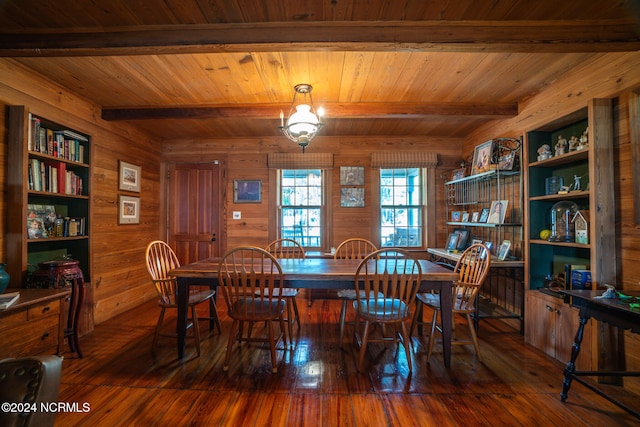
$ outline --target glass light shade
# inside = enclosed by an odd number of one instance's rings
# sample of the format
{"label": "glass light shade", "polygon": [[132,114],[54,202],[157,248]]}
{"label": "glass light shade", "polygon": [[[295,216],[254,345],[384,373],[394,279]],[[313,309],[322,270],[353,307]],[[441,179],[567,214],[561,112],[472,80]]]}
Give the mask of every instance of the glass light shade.
{"label": "glass light shade", "polygon": [[567,242],[575,242],[575,229],[573,219],[579,208],[574,202],[568,201],[560,201],[551,207],[551,216],[552,234],[548,241]]}
{"label": "glass light shade", "polygon": [[296,136],[314,133],[317,129],[318,119],[311,111],[311,107],[306,104],[301,104],[296,107],[296,112],[289,117],[287,124],[289,131],[292,135]]}

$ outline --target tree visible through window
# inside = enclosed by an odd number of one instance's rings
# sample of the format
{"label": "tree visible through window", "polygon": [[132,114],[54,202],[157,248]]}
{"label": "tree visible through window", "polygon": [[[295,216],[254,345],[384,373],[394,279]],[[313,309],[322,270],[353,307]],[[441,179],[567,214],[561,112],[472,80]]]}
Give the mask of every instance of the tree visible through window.
{"label": "tree visible through window", "polygon": [[380,246],[409,247],[421,247],[423,234],[422,201],[422,176],[420,168],[400,168],[396,169],[380,169],[381,239]]}
{"label": "tree visible through window", "polygon": [[295,169],[282,169],[280,173],[280,209],[281,213],[280,222],[280,233],[282,238],[289,238],[298,241],[302,246],[317,248],[321,246],[322,238],[323,182],[322,170],[318,169],[303,170]]}

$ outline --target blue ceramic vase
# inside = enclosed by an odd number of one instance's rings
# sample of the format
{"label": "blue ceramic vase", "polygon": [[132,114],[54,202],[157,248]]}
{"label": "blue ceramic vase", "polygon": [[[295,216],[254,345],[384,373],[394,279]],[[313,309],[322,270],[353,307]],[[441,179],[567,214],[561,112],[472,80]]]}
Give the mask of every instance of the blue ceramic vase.
{"label": "blue ceramic vase", "polygon": [[8,286],[10,281],[10,277],[8,273],[5,270],[6,264],[2,263],[0,263],[0,294],[5,292],[5,291]]}

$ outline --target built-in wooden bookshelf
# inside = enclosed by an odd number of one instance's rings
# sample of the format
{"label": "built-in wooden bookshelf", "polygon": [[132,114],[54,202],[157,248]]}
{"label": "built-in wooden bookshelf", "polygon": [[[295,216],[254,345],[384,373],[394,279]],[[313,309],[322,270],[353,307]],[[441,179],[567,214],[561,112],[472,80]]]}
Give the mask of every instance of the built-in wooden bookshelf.
{"label": "built-in wooden bookshelf", "polygon": [[78,261],[86,282],[90,282],[90,226],[89,222],[90,204],[90,137],[67,126],[33,114],[25,106],[9,106],[8,165],[8,204],[13,211],[8,215],[7,258],[7,270],[11,276],[11,287],[24,287],[27,283],[28,274],[36,270],[40,262],[69,257]]}

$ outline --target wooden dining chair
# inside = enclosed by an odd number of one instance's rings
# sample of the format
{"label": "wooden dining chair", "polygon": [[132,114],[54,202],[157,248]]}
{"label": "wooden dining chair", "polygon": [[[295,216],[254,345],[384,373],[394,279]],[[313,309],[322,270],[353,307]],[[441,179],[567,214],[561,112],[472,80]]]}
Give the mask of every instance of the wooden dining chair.
{"label": "wooden dining chair", "polygon": [[[489,250],[482,244],[474,244],[464,251],[455,266],[454,271],[459,273],[459,278],[454,284],[452,289],[453,305],[453,314],[462,315],[466,317],[469,329],[470,339],[464,340],[455,337],[455,321],[453,322],[452,339],[451,344],[462,345],[473,344],[479,361],[481,356],[476,333],[471,316],[476,312],[476,300],[479,291],[488,273],[491,262]],[[430,325],[431,329],[428,344],[428,355],[426,359],[430,360],[435,339],[435,332],[442,334],[442,327],[437,322],[440,311],[440,299],[438,294],[428,293],[420,293],[416,298],[416,308],[411,328],[412,332],[416,324],[422,323],[422,306],[426,305],[434,311]]]}
{"label": "wooden dining chair", "polygon": [[[357,312],[355,338],[359,349],[358,370],[362,371],[366,349],[370,342],[391,343],[402,344],[406,354],[409,372],[412,372],[412,366],[411,349],[407,327],[407,320],[411,320],[411,310],[422,279],[422,273],[420,263],[404,249],[392,248],[384,248],[370,254],[362,260],[356,271],[354,289],[359,291],[353,306]],[[374,324],[382,325],[379,329],[379,336],[374,336],[370,333]],[[360,322],[364,322],[364,330],[360,333]]]}
{"label": "wooden dining chair", "polygon": [[[281,267],[276,258],[264,249],[250,246],[240,246],[228,251],[220,260],[218,277],[222,292],[228,308],[228,314],[233,321],[229,337],[223,370],[228,372],[232,349],[234,341],[243,342],[259,342],[268,343],[270,347],[272,367],[272,372],[277,374],[276,347],[281,340],[286,350],[287,342],[285,330],[285,317],[286,301],[281,297],[283,288],[284,278]],[[265,322],[266,336],[258,336],[250,332],[247,336],[243,335],[243,328],[246,321],[250,327],[257,322]],[[278,323],[280,329],[277,336],[274,332],[274,323]]]}
{"label": "wooden dining chair", "polygon": [[[366,239],[360,238],[350,238],[340,243],[334,254],[334,259],[353,259],[362,260],[371,253],[376,251],[377,247],[373,243]],[[359,293],[354,289],[344,289],[337,292],[337,296],[342,302],[340,317],[340,346],[343,347],[344,328],[345,330],[347,306],[349,301],[354,301]]]}
{"label": "wooden dining chair", "polygon": [[[165,313],[167,309],[177,309],[176,293],[177,289],[177,279],[167,274],[171,270],[180,266],[177,256],[171,247],[163,241],[158,240],[150,242],[146,249],[146,267],[154,285],[158,298],[158,304],[161,309],[154,335],[152,349],[156,351],[159,336],[167,336],[176,337],[176,333],[162,333]],[[197,306],[208,301],[210,313],[219,332],[221,332],[221,328],[214,299],[215,291],[210,289],[198,289],[189,292],[188,306],[191,314],[186,327],[192,328],[198,356],[200,355],[200,335],[197,312]]]}
{"label": "wooden dining chair", "polygon": [[[281,238],[270,243],[265,249],[277,259],[305,259],[305,249],[295,240],[286,238]],[[293,343],[292,327],[295,322],[300,330],[300,317],[296,299],[299,293],[299,289],[291,288],[283,288],[280,296],[286,300],[287,304],[287,316],[286,321],[288,326],[289,336],[289,341]]]}

